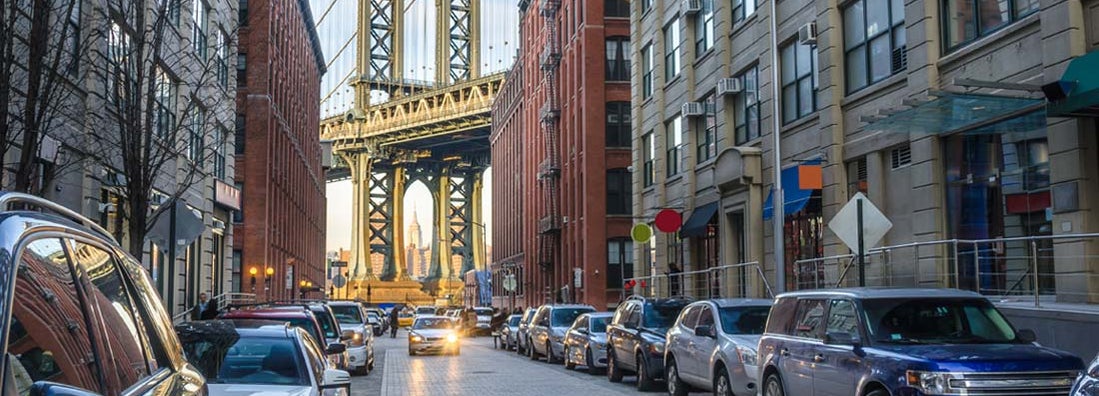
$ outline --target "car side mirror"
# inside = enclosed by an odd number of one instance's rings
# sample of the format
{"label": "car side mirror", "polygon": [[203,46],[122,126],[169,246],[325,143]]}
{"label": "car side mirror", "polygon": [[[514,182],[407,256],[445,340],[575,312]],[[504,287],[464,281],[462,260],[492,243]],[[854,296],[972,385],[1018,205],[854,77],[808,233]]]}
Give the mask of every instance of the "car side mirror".
{"label": "car side mirror", "polygon": [[96,393],[86,390],[68,385],[45,381],[40,381],[33,384],[30,389],[29,395],[34,396],[99,396]]}
{"label": "car side mirror", "polygon": [[696,327],[695,327],[694,331],[696,336],[703,336],[711,338],[716,338],[716,334],[714,333],[714,329],[712,325],[701,325]]}
{"label": "car side mirror", "polygon": [[1027,343],[1031,343],[1036,341],[1037,337],[1034,331],[1029,329],[1021,329],[1016,332],[1016,337],[1019,341]]}
{"label": "car side mirror", "polygon": [[323,374],[323,382],[320,388],[321,390],[332,389],[345,389],[345,394],[350,394],[351,379],[350,374],[346,371],[334,369],[326,369]]}
{"label": "car side mirror", "polygon": [[339,343],[332,343],[327,346],[326,351],[326,355],[340,354],[346,352],[346,345]]}
{"label": "car side mirror", "polygon": [[859,346],[860,342],[858,337],[849,333],[835,332],[829,332],[825,334],[824,342],[825,344],[834,345],[840,345]]}
{"label": "car side mirror", "polygon": [[581,334],[585,334],[585,335],[589,334],[589,330],[586,328],[585,328],[581,327],[583,328],[578,328],[577,331]]}
{"label": "car side mirror", "polygon": [[354,331],[352,330],[343,330],[341,334],[340,340],[342,341],[346,341],[351,340],[354,336]]}

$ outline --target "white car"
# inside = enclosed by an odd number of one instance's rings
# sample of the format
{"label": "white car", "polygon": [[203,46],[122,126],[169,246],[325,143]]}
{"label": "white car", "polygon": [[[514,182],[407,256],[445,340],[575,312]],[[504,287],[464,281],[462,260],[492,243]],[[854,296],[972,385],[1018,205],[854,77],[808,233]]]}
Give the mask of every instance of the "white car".
{"label": "white car", "polygon": [[477,332],[484,334],[491,332],[491,324],[494,313],[493,308],[483,307],[476,307],[474,309],[477,319],[475,326]]}
{"label": "white car", "polygon": [[453,320],[445,316],[426,315],[417,317],[410,329],[408,337],[409,347],[409,355],[413,356],[420,353],[439,353],[460,355],[460,339]]}
{"label": "white car", "polygon": [[333,344],[328,351],[322,352],[309,334],[301,329],[282,322],[250,320],[214,320],[182,324],[176,328],[188,361],[193,363],[207,379],[209,394],[228,396],[350,396],[351,376],[345,371],[330,368],[324,354],[340,353],[345,347],[341,344]]}
{"label": "white car", "polygon": [[374,332],[372,326],[369,322],[366,313],[359,303],[351,301],[332,301],[327,303],[339,324],[343,338],[347,339],[348,362],[349,370],[356,374],[367,374],[374,368]]}

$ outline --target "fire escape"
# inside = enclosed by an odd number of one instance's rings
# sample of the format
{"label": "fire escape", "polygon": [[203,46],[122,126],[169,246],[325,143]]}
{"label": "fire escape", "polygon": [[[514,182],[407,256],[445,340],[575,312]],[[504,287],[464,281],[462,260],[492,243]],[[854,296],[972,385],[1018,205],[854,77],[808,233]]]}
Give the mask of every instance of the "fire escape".
{"label": "fire escape", "polygon": [[540,112],[542,129],[545,145],[545,157],[539,167],[538,177],[544,196],[544,214],[539,223],[539,243],[538,262],[550,281],[547,285],[547,299],[552,301],[551,295],[555,287],[554,283],[557,275],[555,262],[560,246],[561,221],[559,195],[560,173],[559,140],[560,96],[558,90],[558,69],[561,58],[557,17],[560,6],[560,0],[542,0],[540,13],[543,18],[545,35],[545,46],[541,55],[540,63],[543,74],[543,91],[545,102]]}

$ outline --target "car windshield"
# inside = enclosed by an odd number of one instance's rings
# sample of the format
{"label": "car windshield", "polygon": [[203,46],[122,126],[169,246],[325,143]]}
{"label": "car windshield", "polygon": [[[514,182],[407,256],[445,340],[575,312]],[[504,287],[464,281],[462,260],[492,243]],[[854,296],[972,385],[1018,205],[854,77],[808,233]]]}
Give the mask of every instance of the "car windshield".
{"label": "car windshield", "polygon": [[326,310],[318,310],[314,312],[326,338],[328,339],[339,338],[336,323]]}
{"label": "car windshield", "polygon": [[894,344],[968,344],[991,343],[1013,343],[1018,342],[1014,331],[1006,319],[985,299],[947,299],[870,299],[863,302],[870,338],[875,342]]}
{"label": "car windshield", "polygon": [[493,315],[493,310],[489,308],[476,308],[475,311],[478,316],[489,316]]}
{"label": "car windshield", "polygon": [[453,323],[451,319],[447,318],[423,318],[415,321],[412,329],[450,329]]}
{"label": "car windshield", "polygon": [[605,333],[607,328],[608,321],[609,317],[591,317],[590,320],[590,332],[595,333]]}
{"label": "car windshield", "polygon": [[763,334],[764,329],[770,309],[770,306],[744,306],[740,307],[723,307],[718,310],[722,328],[725,333],[730,334]]}
{"label": "car windshield", "polygon": [[652,329],[661,328],[669,328],[675,321],[679,313],[686,304],[671,304],[665,303],[663,304],[645,304],[644,309],[644,320],[643,327]]}
{"label": "car windshield", "polygon": [[335,305],[333,306],[329,306],[332,310],[337,320],[342,324],[360,324],[364,322],[359,308],[355,306],[343,306]]}
{"label": "car windshield", "polygon": [[416,314],[419,315],[431,315],[435,313],[436,309],[433,307],[421,307],[416,310]]}
{"label": "car windshield", "polygon": [[515,327],[519,325],[522,318],[519,316],[516,315],[509,317],[508,325],[512,327]]}
{"label": "car windshield", "polygon": [[257,337],[240,337],[235,332],[234,335],[222,337],[212,336],[180,337],[188,361],[199,369],[209,383],[217,384],[282,385],[309,385],[310,381],[304,368],[304,361],[297,344],[291,338]]}
{"label": "car windshield", "polygon": [[552,315],[551,326],[556,327],[569,326],[582,314],[595,311],[590,308],[558,308],[553,310]]}
{"label": "car windshield", "polygon": [[379,321],[380,321],[380,317],[377,313],[373,312],[367,312],[368,320]]}
{"label": "car windshield", "polygon": [[401,318],[406,318],[414,316],[412,314],[412,313],[403,311],[398,313],[398,317]]}
{"label": "car windshield", "polygon": [[288,321],[289,324],[295,327],[301,328],[307,332],[317,340],[319,341],[325,339],[318,333],[316,325],[313,321],[306,319],[293,319]]}

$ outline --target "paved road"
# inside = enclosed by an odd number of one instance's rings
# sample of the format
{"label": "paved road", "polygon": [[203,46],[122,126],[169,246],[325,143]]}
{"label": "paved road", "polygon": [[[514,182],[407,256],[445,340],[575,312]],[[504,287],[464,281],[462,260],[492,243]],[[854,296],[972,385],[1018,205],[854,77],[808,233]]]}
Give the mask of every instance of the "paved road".
{"label": "paved road", "polygon": [[[460,356],[407,356],[407,335],[402,330],[394,340],[387,336],[376,338],[376,368],[369,376],[354,377],[352,388],[354,395],[402,396],[407,395],[473,395],[477,396],[512,395],[638,395],[633,377],[627,377],[622,384],[610,384],[602,373],[594,375],[581,368],[575,371],[567,371],[560,365],[550,365],[542,361],[535,362],[511,352],[493,349],[492,339],[488,337],[464,339]],[[667,393],[663,390],[652,394]]]}

